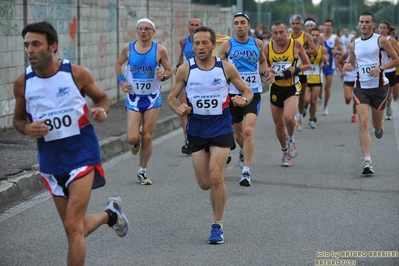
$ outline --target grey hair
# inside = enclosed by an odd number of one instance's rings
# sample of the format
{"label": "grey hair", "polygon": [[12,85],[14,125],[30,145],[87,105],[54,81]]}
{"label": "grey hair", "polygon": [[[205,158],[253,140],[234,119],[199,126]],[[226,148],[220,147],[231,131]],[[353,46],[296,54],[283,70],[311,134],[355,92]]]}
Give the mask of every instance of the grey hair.
{"label": "grey hair", "polygon": [[297,14],[295,14],[291,16],[290,19],[290,23],[291,23],[295,20],[299,20],[301,23],[302,25],[304,22],[302,16]]}

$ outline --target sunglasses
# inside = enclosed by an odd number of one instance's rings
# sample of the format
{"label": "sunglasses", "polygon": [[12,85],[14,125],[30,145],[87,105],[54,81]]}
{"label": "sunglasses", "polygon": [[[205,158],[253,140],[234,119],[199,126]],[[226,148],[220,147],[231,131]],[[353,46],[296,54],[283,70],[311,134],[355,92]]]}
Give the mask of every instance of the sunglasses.
{"label": "sunglasses", "polygon": [[155,30],[151,27],[137,27],[135,28],[139,31],[144,31]]}

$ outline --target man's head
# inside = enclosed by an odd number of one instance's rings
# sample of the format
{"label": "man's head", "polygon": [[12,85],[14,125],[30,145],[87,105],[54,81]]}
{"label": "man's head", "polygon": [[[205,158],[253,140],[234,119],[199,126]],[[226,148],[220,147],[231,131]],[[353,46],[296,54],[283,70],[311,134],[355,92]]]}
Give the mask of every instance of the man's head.
{"label": "man's head", "polygon": [[25,51],[28,57],[29,62],[33,69],[40,71],[45,71],[54,61],[54,56],[57,50],[58,46],[58,38],[57,33],[55,29],[52,24],[46,21],[42,21],[44,22],[40,22],[29,24],[22,30],[22,36],[24,39],[24,45]]}
{"label": "man's head", "polygon": [[307,18],[304,23],[305,27],[307,32],[310,33],[311,29],[315,28],[316,26],[316,22],[315,20],[311,18]]}
{"label": "man's head", "polygon": [[136,24],[136,30],[140,40],[144,41],[147,40],[151,40],[155,32],[155,25],[153,21],[147,18],[143,18],[139,20],[138,20]]}
{"label": "man's head", "polygon": [[190,18],[188,25],[189,33],[192,34],[193,30],[197,27],[202,25],[202,20],[200,18],[194,17],[192,18]]}
{"label": "man's head", "polygon": [[284,22],[280,21],[279,21],[272,23],[271,30],[272,36],[273,42],[274,42],[278,45],[284,45],[287,43],[288,39],[287,40],[288,31],[286,26]]}
{"label": "man's head", "polygon": [[43,34],[46,36],[47,44],[50,45],[56,45],[56,48],[54,52],[55,53],[57,52],[58,44],[58,36],[57,32],[51,23],[47,21],[41,21],[43,22],[39,22],[28,24],[22,31],[22,37],[25,38],[25,37],[28,32],[35,33]]}
{"label": "man's head", "polygon": [[193,38],[193,48],[195,55],[196,53],[196,58],[197,58],[202,61],[206,61],[208,59],[212,56],[212,51],[215,49],[216,45],[216,34],[212,28],[205,26],[200,26],[196,28],[195,28],[192,34]]}
{"label": "man's head", "polygon": [[290,17],[290,22],[292,30],[294,33],[298,33],[302,30],[303,20],[302,16],[295,14]]}
{"label": "man's head", "polygon": [[320,40],[320,30],[317,28],[313,28],[312,30],[311,28],[310,34],[312,38],[314,43],[317,44]]}
{"label": "man's head", "polygon": [[324,29],[324,33],[329,34],[333,32],[333,21],[330,19],[326,19],[326,21],[325,19],[323,23]]}
{"label": "man's head", "polygon": [[373,32],[375,27],[374,16],[369,12],[364,12],[360,15],[359,19],[358,26],[362,35],[368,35]]}
{"label": "man's head", "polygon": [[233,18],[233,23],[234,31],[237,37],[245,37],[249,35],[250,25],[249,21],[249,17],[244,13],[240,13],[242,12],[235,14],[235,16]]}

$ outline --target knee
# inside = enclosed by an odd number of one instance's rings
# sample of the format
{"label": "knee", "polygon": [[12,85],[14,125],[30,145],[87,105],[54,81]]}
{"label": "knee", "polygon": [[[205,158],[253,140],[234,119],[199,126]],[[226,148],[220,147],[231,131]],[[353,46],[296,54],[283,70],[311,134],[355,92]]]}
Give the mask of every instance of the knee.
{"label": "knee", "polygon": [[205,191],[210,189],[211,185],[210,187],[210,182],[208,181],[209,182],[205,182],[201,180],[197,180],[197,182],[199,186],[202,190],[206,190]]}
{"label": "knee", "polygon": [[253,127],[245,127],[244,132],[244,138],[249,138],[253,136]]}
{"label": "knee", "polygon": [[127,140],[129,144],[134,145],[138,143],[139,142],[139,138],[137,137],[131,136],[127,136]]}
{"label": "knee", "polygon": [[142,137],[142,141],[141,139],[142,145],[143,146],[151,146],[152,142],[152,138],[153,138],[152,134],[143,134]]}
{"label": "knee", "polygon": [[71,219],[66,219],[64,222],[64,227],[68,238],[79,236],[83,236],[83,222],[81,223],[77,222],[77,220]]}
{"label": "knee", "polygon": [[234,133],[234,137],[237,142],[238,140],[238,142],[243,140],[244,136],[243,138],[243,133],[238,131],[235,131]]}

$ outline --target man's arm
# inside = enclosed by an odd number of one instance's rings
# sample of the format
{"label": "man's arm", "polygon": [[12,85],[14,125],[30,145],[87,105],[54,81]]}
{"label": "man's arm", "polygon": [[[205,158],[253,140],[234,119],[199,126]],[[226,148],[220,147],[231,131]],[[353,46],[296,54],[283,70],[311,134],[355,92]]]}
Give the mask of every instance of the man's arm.
{"label": "man's arm", "polygon": [[13,124],[16,130],[25,135],[29,133],[25,131],[25,129],[27,124],[29,123],[27,119],[26,107],[26,103],[24,95],[25,85],[25,75],[24,73],[19,75],[14,83],[14,88],[13,86],[15,100],[16,100],[14,109]]}
{"label": "man's arm", "polygon": [[336,39],[335,37],[335,43],[336,51],[335,55],[341,55],[343,54],[343,50],[340,39],[338,36]]}
{"label": "man's arm", "polygon": [[379,46],[391,57],[391,61],[383,65],[384,69],[387,69],[395,67],[399,65],[399,59],[397,54],[393,47],[386,37],[382,36],[380,36],[379,41]]}
{"label": "man's arm", "polygon": [[118,80],[118,84],[122,87],[122,91],[124,92],[128,92],[132,90],[131,84],[127,82],[127,81],[123,74],[123,70],[122,68],[123,64],[125,64],[128,59],[129,55],[129,43],[126,43],[123,47],[121,52],[115,64],[115,68]]}
{"label": "man's arm", "polygon": [[183,53],[184,46],[185,42],[185,38],[184,38],[179,41],[180,48],[181,46],[181,51],[179,55],[178,62],[175,69],[174,68],[173,72],[176,76],[177,70],[178,69],[180,65],[182,65],[184,60],[183,59],[184,54]]}
{"label": "man's arm", "polygon": [[305,71],[310,69],[311,68],[311,64],[307,55],[302,45],[299,41],[295,40],[295,46],[294,48],[297,52],[298,50],[298,55],[301,60],[302,64],[300,67],[299,65],[300,71]]}
{"label": "man's arm", "polygon": [[168,53],[165,47],[161,45],[158,44],[158,49],[157,53],[159,53],[159,64],[163,67],[164,71],[163,72],[158,69],[157,73],[157,77],[160,81],[164,81],[164,76],[167,80],[168,79],[172,77],[172,69],[168,54]]}
{"label": "man's arm", "polygon": [[305,33],[305,43],[307,47],[306,52],[309,55],[317,55],[318,52],[317,49],[316,45],[315,45],[311,36],[309,33]]}
{"label": "man's arm", "polygon": [[178,100],[178,98],[182,91],[186,83],[186,79],[188,75],[189,68],[189,64],[190,63],[186,62],[180,66],[177,71],[175,80],[173,84],[167,99],[170,109],[180,116],[183,116],[191,112],[191,108],[185,103],[180,104]]}
{"label": "man's arm", "polygon": [[76,65],[72,65],[72,73],[79,89],[93,101],[96,107],[90,110],[91,116],[98,122],[104,122],[107,117],[107,113],[110,108],[110,103],[108,97],[100,88],[95,82],[94,77],[91,71],[87,68],[82,66]]}
{"label": "man's arm", "polygon": [[222,43],[219,49],[218,56],[221,60],[223,60],[227,59],[228,52],[230,49],[230,41],[226,41]]}

